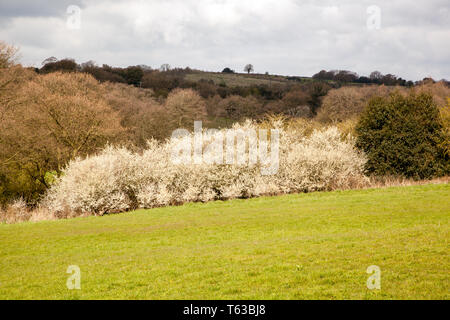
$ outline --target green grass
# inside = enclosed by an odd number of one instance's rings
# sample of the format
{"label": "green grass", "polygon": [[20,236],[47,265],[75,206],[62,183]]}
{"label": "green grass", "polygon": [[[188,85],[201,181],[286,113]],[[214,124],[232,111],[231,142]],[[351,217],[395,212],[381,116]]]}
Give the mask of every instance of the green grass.
{"label": "green grass", "polygon": [[[11,299],[264,299],[450,299],[449,245],[450,188],[448,184],[380,189],[303,194],[171,207],[107,216],[11,225],[0,225],[0,299]],[[381,290],[369,291],[366,286],[366,268],[374,264],[381,268]],[[81,290],[67,290],[66,284],[68,265],[78,265],[81,269]]]}

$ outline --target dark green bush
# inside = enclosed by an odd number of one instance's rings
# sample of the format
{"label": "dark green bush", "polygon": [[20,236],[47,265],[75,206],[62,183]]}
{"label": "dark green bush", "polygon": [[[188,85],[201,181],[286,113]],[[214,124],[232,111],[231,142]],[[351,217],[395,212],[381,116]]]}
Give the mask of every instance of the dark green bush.
{"label": "dark green bush", "polygon": [[417,179],[423,179],[448,174],[450,168],[449,159],[442,147],[445,138],[438,108],[435,104],[431,95],[423,93],[419,94],[411,93],[406,97],[397,92],[395,92],[388,97],[376,97],[370,100],[368,107],[364,111],[356,128],[357,138],[356,146],[366,153],[368,157],[366,168],[368,173],[378,175],[397,175]]}

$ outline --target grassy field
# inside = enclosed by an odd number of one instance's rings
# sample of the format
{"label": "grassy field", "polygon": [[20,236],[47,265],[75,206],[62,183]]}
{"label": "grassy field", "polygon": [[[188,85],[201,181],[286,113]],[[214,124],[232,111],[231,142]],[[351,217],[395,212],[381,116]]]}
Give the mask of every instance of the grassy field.
{"label": "grassy field", "polygon": [[[11,225],[0,225],[0,299],[100,299],[104,298],[145,299],[415,299],[450,299],[449,229],[450,207],[450,184],[293,195],[180,206],[107,216]],[[78,265],[81,270],[81,290],[68,290],[66,285],[68,265]],[[376,265],[381,268],[381,290],[367,290],[367,266]]]}
{"label": "grassy field", "polygon": [[286,84],[287,82],[286,77],[276,76],[272,76],[249,74],[251,75],[243,74],[236,74],[218,73],[203,72],[199,73],[193,73],[185,75],[185,80],[196,82],[200,81],[202,79],[215,81],[213,82],[218,85],[225,83],[228,87],[241,86],[261,85],[262,84],[268,85],[277,84]]}

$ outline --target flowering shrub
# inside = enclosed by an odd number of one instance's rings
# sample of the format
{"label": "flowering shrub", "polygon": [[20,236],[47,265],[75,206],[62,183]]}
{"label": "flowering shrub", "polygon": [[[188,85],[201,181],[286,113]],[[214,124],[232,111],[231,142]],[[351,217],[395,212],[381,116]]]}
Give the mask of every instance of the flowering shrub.
{"label": "flowering shrub", "polygon": [[[134,153],[122,147],[109,146],[97,155],[75,160],[70,162],[57,182],[51,187],[42,203],[53,211],[73,211],[83,214],[87,213],[102,214],[140,208],[147,208],[198,201],[205,202],[218,199],[245,198],[266,195],[357,187],[366,181],[363,171],[365,156],[355,149],[353,138],[343,138],[337,128],[331,127],[314,131],[308,135],[300,129],[292,129],[280,121],[272,121],[269,126],[281,130],[279,146],[279,169],[274,175],[261,175],[261,163],[251,164],[200,163],[202,164],[187,163],[175,164],[170,157],[175,144],[180,142],[174,137],[161,144],[153,139],[142,153]],[[259,129],[254,122],[248,121],[241,125],[235,124],[232,129],[217,130],[213,134],[225,136],[228,130],[240,130]],[[207,142],[203,141],[203,149],[207,148]]]}

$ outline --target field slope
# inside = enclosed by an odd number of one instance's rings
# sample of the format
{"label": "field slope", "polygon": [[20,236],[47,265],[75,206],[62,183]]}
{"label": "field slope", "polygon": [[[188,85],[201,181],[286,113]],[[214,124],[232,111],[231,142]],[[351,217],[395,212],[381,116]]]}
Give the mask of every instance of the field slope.
{"label": "field slope", "polygon": [[244,87],[249,86],[266,85],[279,84],[277,85],[287,84],[288,80],[284,77],[280,76],[270,76],[260,75],[250,74],[252,75],[234,73],[234,74],[221,73],[205,72],[197,72],[185,75],[185,80],[197,82],[203,79],[204,80],[208,81],[212,80],[216,85],[224,84],[229,87],[240,86]]}
{"label": "field slope", "polygon": [[[393,299],[450,298],[449,246],[450,188],[448,184],[379,189],[305,194],[169,207],[108,216],[0,226],[0,299],[96,299],[107,298],[120,299]],[[381,268],[381,290],[368,291],[366,268],[374,264]],[[81,290],[68,290],[66,285],[68,265],[78,265],[81,270]]]}

